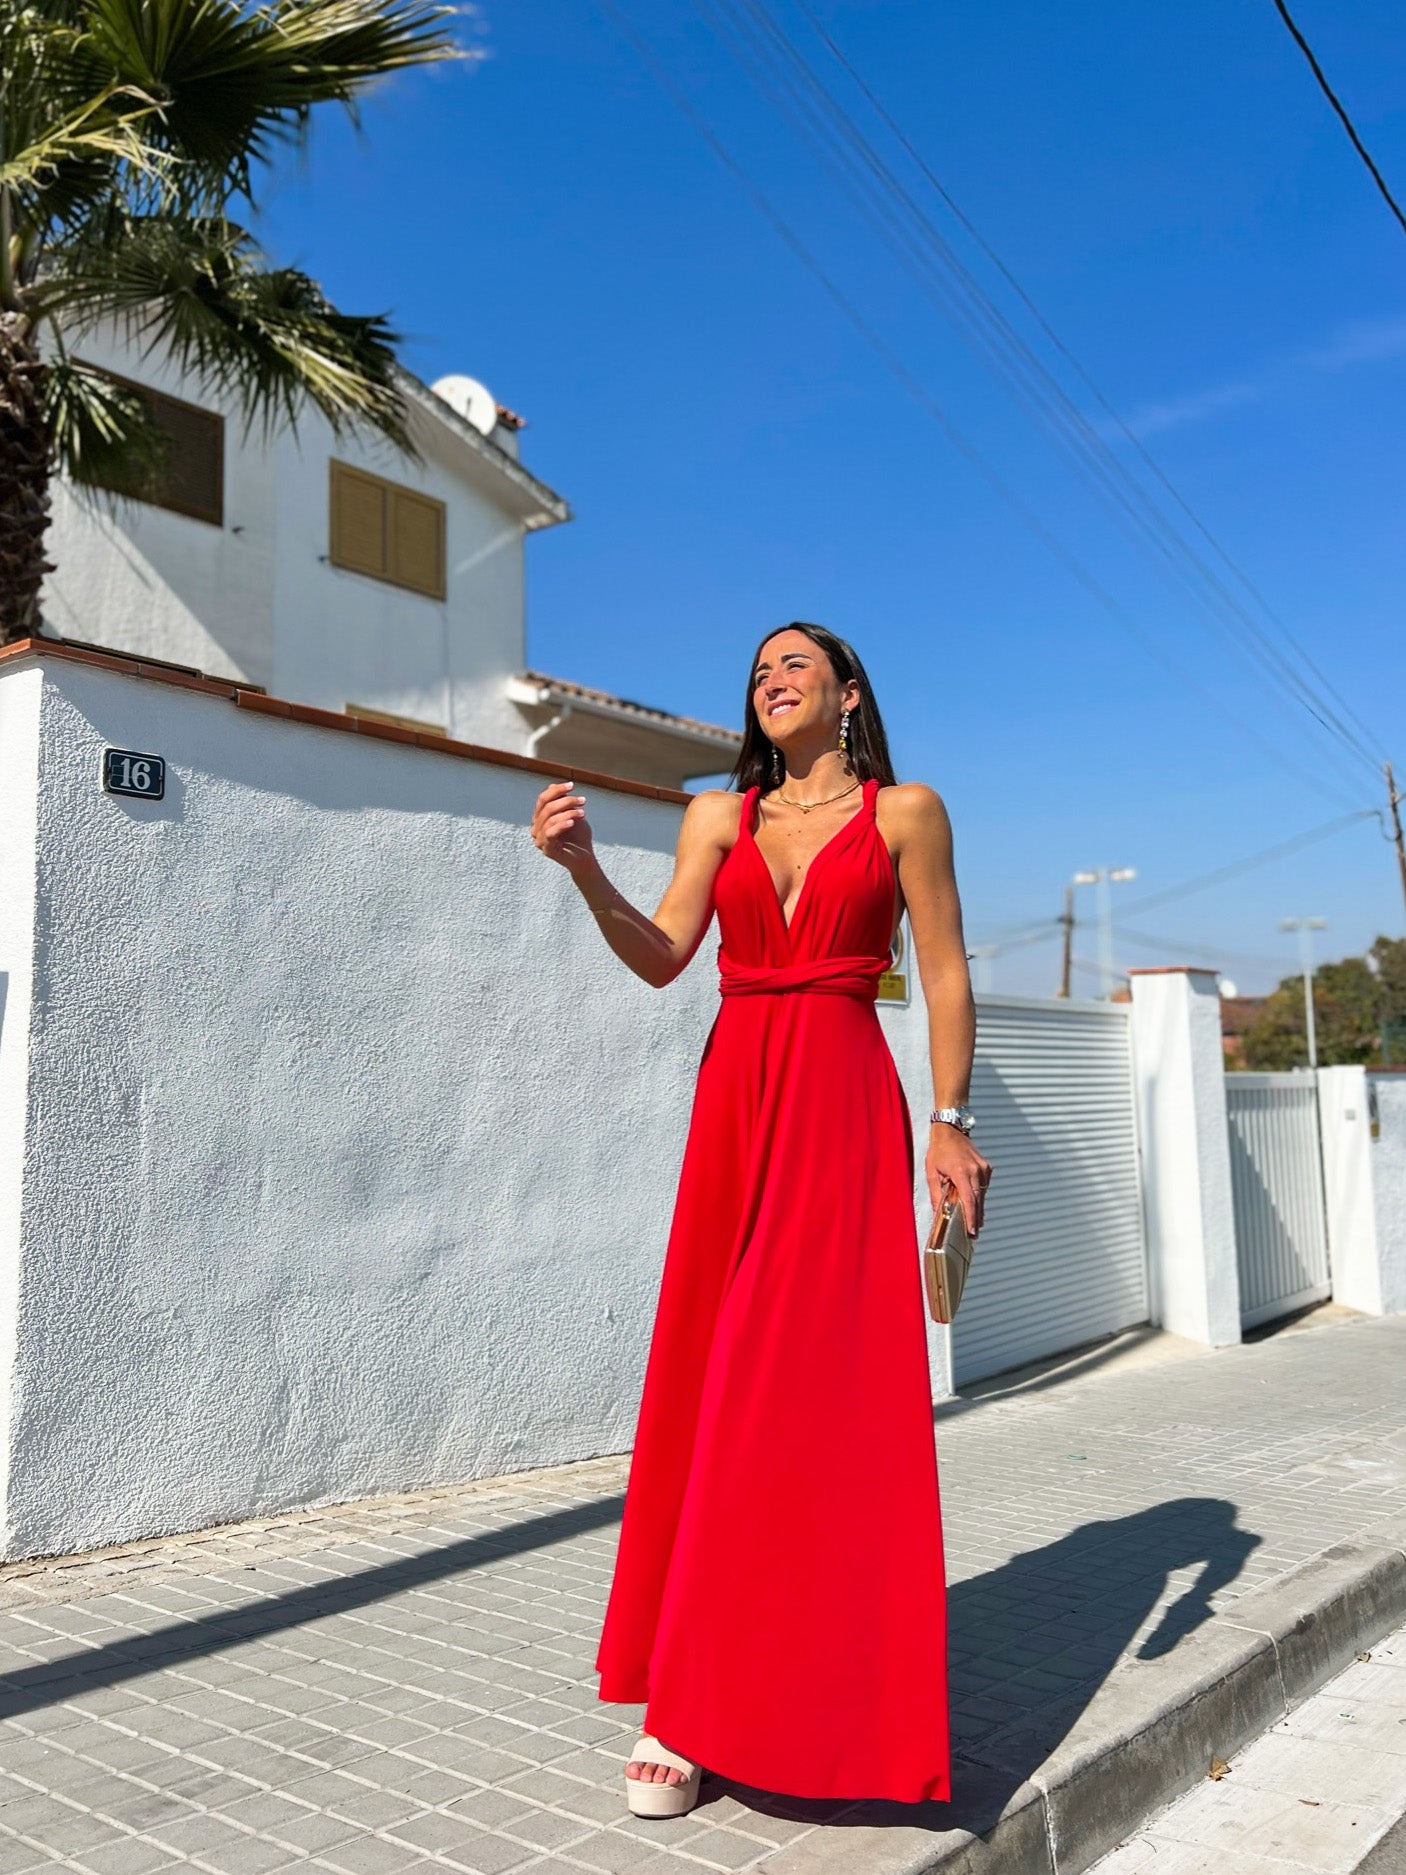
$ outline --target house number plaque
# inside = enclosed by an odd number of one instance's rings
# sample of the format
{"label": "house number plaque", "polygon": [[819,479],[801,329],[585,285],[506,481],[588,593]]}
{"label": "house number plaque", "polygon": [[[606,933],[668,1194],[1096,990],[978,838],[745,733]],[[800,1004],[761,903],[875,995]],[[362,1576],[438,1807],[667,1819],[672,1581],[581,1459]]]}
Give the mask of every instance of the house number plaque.
{"label": "house number plaque", "polygon": [[165,758],[157,755],[115,748],[104,748],[102,759],[102,786],[106,792],[139,798],[158,800],[164,798]]}

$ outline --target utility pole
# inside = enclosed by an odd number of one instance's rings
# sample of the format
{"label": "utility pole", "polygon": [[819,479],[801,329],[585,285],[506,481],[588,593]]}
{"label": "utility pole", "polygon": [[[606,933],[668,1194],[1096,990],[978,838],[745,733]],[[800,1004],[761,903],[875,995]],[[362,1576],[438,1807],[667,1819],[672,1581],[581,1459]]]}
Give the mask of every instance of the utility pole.
{"label": "utility pole", "polygon": [[1317,1066],[1316,1031],[1313,991],[1312,931],[1327,928],[1327,919],[1318,918],[1282,919],[1280,929],[1298,931],[1299,938],[1300,962],[1304,985],[1305,1014],[1309,1069],[1314,1070]]}
{"label": "utility pole", "polygon": [[1071,882],[1064,887],[1064,909],[1059,921],[1063,928],[1063,944],[1060,988],[1057,992],[1058,998],[1067,1000],[1071,997],[1072,950],[1074,923],[1074,886]]}
{"label": "utility pole", "polygon": [[1394,830],[1394,841],[1399,867],[1404,900],[1406,900],[1406,845],[1403,841],[1403,835],[1400,806],[1403,796],[1396,788],[1392,763],[1388,761],[1383,764],[1387,785],[1389,806]]}

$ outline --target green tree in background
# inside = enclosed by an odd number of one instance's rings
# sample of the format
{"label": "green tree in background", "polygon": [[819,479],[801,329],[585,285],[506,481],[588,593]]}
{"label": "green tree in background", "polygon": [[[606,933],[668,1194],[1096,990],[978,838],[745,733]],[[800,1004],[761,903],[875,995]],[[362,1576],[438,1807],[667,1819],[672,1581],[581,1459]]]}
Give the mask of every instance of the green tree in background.
{"label": "green tree in background", "polygon": [[[1406,939],[1376,938],[1366,957],[1351,957],[1322,965],[1314,975],[1314,1012],[1319,1065],[1383,1065],[1383,1038],[1387,1041],[1388,1058],[1394,1066],[1406,1063]],[[1283,979],[1244,1036],[1243,1067],[1252,1070],[1284,1070],[1308,1064],[1302,976],[1297,975]]]}
{"label": "green tree in background", "polygon": [[73,354],[71,344],[93,325],[112,321],[207,386],[223,392],[266,430],[293,423],[305,404],[317,407],[337,431],[361,424],[409,447],[394,369],[394,335],[382,317],[340,314],[305,273],[271,266],[244,225],[258,175],[277,147],[304,139],[314,107],[331,102],[353,112],[366,89],[393,71],[459,55],[451,36],[455,8],[433,0],[0,0],[0,643],[38,630],[51,473],[61,471],[78,482],[139,496],[160,473],[166,443],[138,397]]}

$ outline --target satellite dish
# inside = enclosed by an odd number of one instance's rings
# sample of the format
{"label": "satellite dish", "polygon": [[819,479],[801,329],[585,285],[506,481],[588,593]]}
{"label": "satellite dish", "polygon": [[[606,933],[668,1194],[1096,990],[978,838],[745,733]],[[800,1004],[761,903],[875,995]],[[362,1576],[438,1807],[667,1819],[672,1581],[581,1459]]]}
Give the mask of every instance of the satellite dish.
{"label": "satellite dish", "polygon": [[1238,988],[1234,981],[1226,977],[1221,977],[1218,986],[1220,997],[1231,999],[1238,997]]}
{"label": "satellite dish", "polygon": [[468,376],[452,374],[440,378],[433,383],[432,390],[474,428],[487,438],[498,423],[496,399],[482,383]]}

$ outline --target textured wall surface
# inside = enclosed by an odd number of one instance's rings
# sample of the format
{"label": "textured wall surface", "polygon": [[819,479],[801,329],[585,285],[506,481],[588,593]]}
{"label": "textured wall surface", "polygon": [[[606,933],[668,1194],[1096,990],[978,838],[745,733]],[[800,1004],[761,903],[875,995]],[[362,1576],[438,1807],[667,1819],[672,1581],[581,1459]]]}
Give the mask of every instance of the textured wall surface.
{"label": "textured wall surface", "polygon": [[[51,556],[60,564],[43,591],[46,622],[59,635],[189,665],[210,674],[253,682],[292,700],[340,711],[348,701],[415,717],[447,729],[454,737],[520,751],[528,745],[524,719],[502,692],[507,675],[523,666],[524,652],[523,530],[491,497],[492,472],[469,460],[442,428],[415,413],[413,429],[426,454],[414,464],[376,440],[336,439],[315,411],[267,446],[257,430],[248,442],[233,407],[184,381],[158,359],[145,359],[114,336],[86,342],[85,358],[225,415],[224,527],[133,501],[114,509],[56,484]],[[431,495],[447,503],[448,595],[443,603],[328,564],[328,459],[332,456]]]}
{"label": "textured wall surface", "polygon": [[1406,1311],[1406,1074],[1379,1073],[1372,1076],[1380,1125],[1379,1137],[1371,1143],[1382,1309],[1387,1313]]}
{"label": "textured wall surface", "polygon": [[[5,1548],[12,1555],[62,1551],[250,1515],[627,1448],[698,1059],[716,1008],[715,929],[669,991],[651,991],[609,954],[565,873],[539,856],[526,832],[538,776],[254,715],[203,695],[55,660],[24,666],[0,675],[0,697],[41,731],[36,987],[27,1089],[32,1153],[24,1193]],[[606,870],[632,900],[651,912],[670,872],[679,808],[601,789],[587,800]],[[102,794],[97,771],[104,743],[165,755],[168,797],[150,804]],[[922,999],[882,1013],[916,1112],[928,1103]]]}
{"label": "textured wall surface", "polygon": [[26,1161],[32,1144],[28,1044],[32,1005],[37,853],[37,787],[42,670],[33,666],[12,673],[0,683],[0,887],[0,1493],[4,1492],[10,1451],[9,1424],[20,1385],[15,1361],[20,1259],[20,1223]]}
{"label": "textured wall surface", "polygon": [[1372,1315],[1382,1312],[1381,1273],[1373,1179],[1380,1156],[1378,1142],[1371,1139],[1366,1071],[1359,1065],[1342,1065],[1317,1069],[1319,1120],[1333,1300]]}
{"label": "textured wall surface", "polygon": [[1149,1263],[1156,1322],[1172,1332],[1218,1347],[1240,1340],[1240,1310],[1218,993],[1213,972],[1192,970],[1132,971],[1134,1055]]}

